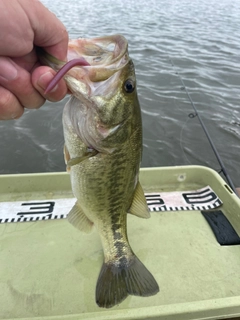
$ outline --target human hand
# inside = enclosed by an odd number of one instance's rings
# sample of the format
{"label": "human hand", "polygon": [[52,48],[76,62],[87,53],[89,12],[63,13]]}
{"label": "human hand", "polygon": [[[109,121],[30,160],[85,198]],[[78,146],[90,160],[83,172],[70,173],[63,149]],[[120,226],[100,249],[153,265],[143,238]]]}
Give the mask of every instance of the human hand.
{"label": "human hand", "polygon": [[0,119],[4,120],[19,118],[23,113],[25,108],[33,109],[38,108],[43,105],[46,99],[53,101],[59,101],[67,94],[67,88],[65,83],[62,79],[55,88],[45,96],[44,91],[56,73],[54,70],[46,66],[41,66],[36,53],[36,46],[42,47],[51,54],[61,60],[65,60],[67,55],[68,35],[64,26],[39,0],[0,0],[0,38]]}

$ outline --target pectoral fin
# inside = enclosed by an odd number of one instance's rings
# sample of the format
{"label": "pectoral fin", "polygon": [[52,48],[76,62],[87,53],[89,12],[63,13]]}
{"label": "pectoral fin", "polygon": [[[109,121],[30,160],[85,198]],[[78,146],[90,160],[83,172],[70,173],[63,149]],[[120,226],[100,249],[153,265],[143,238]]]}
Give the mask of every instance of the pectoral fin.
{"label": "pectoral fin", "polygon": [[150,215],[148,207],[144,193],[142,188],[140,182],[138,182],[135,190],[133,199],[129,212],[130,213],[139,217],[144,218],[150,218]]}
{"label": "pectoral fin", "polygon": [[[64,150],[63,150],[65,163],[67,166],[68,161],[69,163],[70,157],[70,156],[67,148],[65,144],[64,145]],[[66,166],[67,173],[68,172],[70,171],[70,167]]]}
{"label": "pectoral fin", "polygon": [[68,152],[66,146],[64,149],[64,154],[66,154],[65,158],[65,162],[67,160],[66,164],[68,169],[66,170],[70,170],[70,166],[71,167],[77,164],[78,164],[87,159],[96,155],[99,152],[96,150],[91,148],[87,148],[85,154],[84,152],[81,156],[74,158],[70,158],[70,156]]}
{"label": "pectoral fin", "polygon": [[86,233],[90,233],[92,229],[93,225],[93,224],[87,217],[84,213],[77,201],[69,213],[67,218],[70,223],[81,231],[85,232]]}

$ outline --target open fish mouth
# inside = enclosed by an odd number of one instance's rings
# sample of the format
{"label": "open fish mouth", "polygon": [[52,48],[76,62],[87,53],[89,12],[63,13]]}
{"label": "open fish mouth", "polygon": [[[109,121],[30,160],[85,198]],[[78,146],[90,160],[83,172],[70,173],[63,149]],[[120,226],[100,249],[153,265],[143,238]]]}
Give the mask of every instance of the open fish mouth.
{"label": "open fish mouth", "polygon": [[42,62],[49,65],[58,72],[46,89],[45,93],[50,92],[63,76],[73,94],[77,92],[83,94],[86,98],[86,95],[90,96],[95,95],[105,94],[105,87],[114,89],[114,84],[117,83],[116,78],[118,78],[115,74],[126,66],[130,59],[128,53],[128,46],[127,41],[122,35],[114,35],[112,36],[102,37],[91,39],[86,39],[82,38],[69,41],[67,63],[60,61],[46,53],[44,53],[41,57]]}

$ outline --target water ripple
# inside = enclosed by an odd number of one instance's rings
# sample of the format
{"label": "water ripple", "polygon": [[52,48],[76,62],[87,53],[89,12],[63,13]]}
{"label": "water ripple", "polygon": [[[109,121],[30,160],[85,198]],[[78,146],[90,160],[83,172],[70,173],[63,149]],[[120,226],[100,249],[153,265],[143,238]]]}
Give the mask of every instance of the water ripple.
{"label": "water ripple", "polygon": [[[144,145],[143,166],[194,164],[201,164],[216,168],[218,165],[199,124],[197,119],[189,119],[188,114],[193,111],[176,73],[176,69],[183,79],[216,145],[231,176],[236,184],[240,185],[239,161],[240,157],[239,147],[240,143],[239,126],[240,120],[239,105],[240,65],[239,61],[240,51],[239,33],[240,27],[240,0],[234,0],[180,0],[140,0],[136,1],[108,0],[83,0],[79,1],[43,0],[42,2],[60,18],[66,26],[71,37],[93,37],[108,34],[121,33],[128,39],[130,52],[135,64],[138,83],[139,98],[142,106],[144,134]],[[33,110],[14,123],[0,123],[2,132],[1,147],[5,156],[0,158],[1,172],[16,172],[64,170],[61,147],[62,140],[61,115],[63,102],[53,106],[49,103],[35,114]],[[174,61],[176,68],[172,68],[170,58]]]}

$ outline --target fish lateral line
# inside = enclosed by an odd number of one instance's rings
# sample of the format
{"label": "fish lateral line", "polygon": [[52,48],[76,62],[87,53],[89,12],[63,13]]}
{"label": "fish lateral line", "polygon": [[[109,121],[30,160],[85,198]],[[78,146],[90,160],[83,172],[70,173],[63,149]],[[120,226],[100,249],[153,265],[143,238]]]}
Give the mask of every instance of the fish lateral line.
{"label": "fish lateral line", "polygon": [[80,67],[89,66],[91,65],[82,57],[80,58],[78,58],[71,60],[64,65],[56,74],[52,80],[51,80],[46,89],[44,92],[44,94],[46,94],[50,92],[58,83],[68,71],[72,68],[76,66],[82,66]]}

